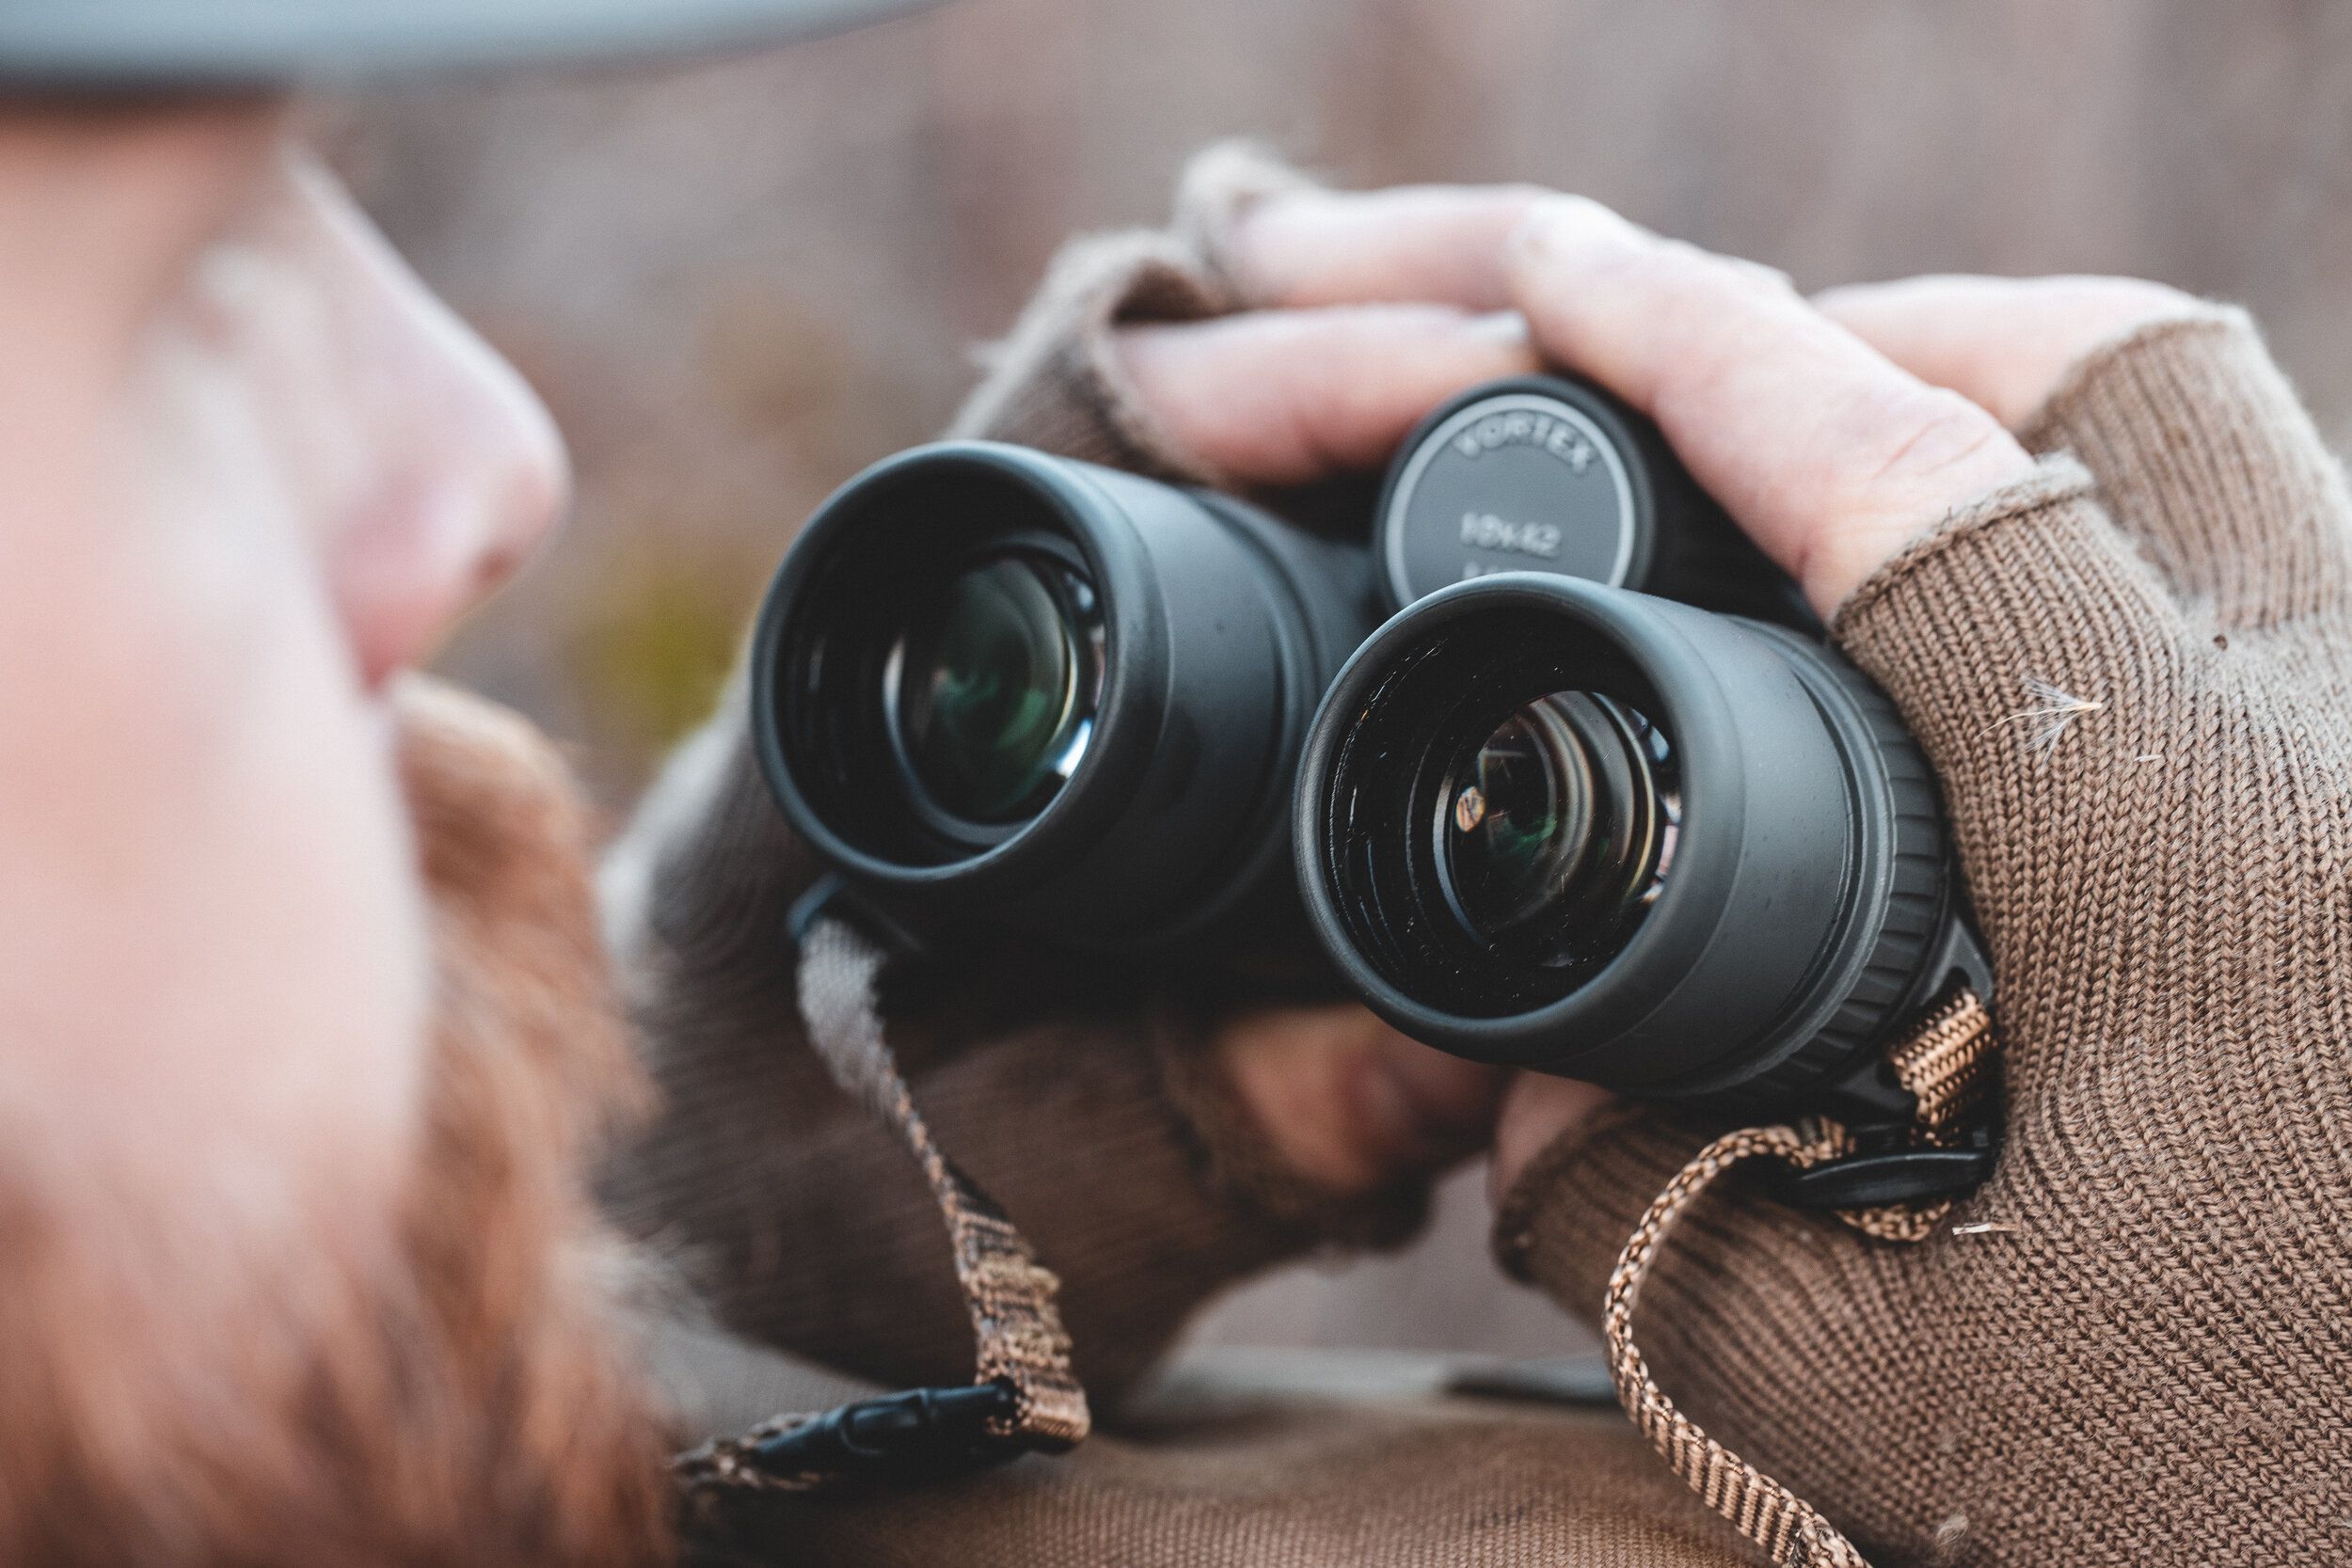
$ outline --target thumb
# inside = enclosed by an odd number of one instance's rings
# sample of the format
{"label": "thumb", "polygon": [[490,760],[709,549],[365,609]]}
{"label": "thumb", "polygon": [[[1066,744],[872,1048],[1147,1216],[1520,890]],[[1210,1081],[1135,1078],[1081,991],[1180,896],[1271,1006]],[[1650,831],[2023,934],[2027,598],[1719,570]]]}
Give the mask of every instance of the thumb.
{"label": "thumb", "polygon": [[1494,1156],[1489,1178],[1489,1198],[1499,1204],[1539,1153],[1565,1133],[1579,1126],[1614,1098],[1608,1091],[1591,1084],[1537,1073],[1520,1073],[1511,1083],[1502,1098],[1494,1140]]}

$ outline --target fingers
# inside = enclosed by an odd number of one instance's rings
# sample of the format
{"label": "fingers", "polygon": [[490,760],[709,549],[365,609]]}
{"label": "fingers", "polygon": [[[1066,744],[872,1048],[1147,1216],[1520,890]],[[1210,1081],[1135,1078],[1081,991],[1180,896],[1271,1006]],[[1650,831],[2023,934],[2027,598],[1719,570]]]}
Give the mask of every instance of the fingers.
{"label": "fingers", "polygon": [[2352,510],[2340,469],[2297,398],[2242,317],[2161,285],[2130,278],[2060,277],[2021,280],[1954,277],[1837,290],[1818,303],[1917,374],[1978,400],[2041,447],[2071,449],[2093,473],[2110,513],[2178,598],[2227,627],[2308,615],[2339,613],[2352,595]]}
{"label": "fingers", "polygon": [[2195,297],[2158,283],[2135,278],[2071,276],[2019,279],[1976,276],[1944,275],[1834,289],[1813,296],[1815,307],[1912,374],[1974,401],[2016,430],[2040,409],[2068,370],[2094,349],[2152,323],[2211,314],[2212,308]]}
{"label": "fingers", "polygon": [[1475,313],[1446,306],[1393,304],[1256,311],[1205,322],[1122,327],[1116,335],[1116,351],[1132,387],[1170,439],[1232,483],[1248,486],[1300,484],[1340,472],[1377,467],[1429,408],[1483,379],[1530,372],[1537,364],[1518,316]]}
{"label": "fingers", "polygon": [[1254,304],[1288,308],[1387,301],[1435,301],[1482,312],[1503,309],[1511,302],[1503,260],[1510,236],[1547,194],[1537,186],[1405,186],[1363,194],[1308,189],[1265,198],[1245,208],[1220,242],[1220,260],[1244,296]]}
{"label": "fingers", "polygon": [[1216,1047],[1234,1094],[1259,1131],[1294,1173],[1336,1197],[1359,1196],[1436,1170],[1486,1146],[1502,1077],[1497,1070],[1442,1054],[1398,1034],[1359,1006],[1263,1009],[1236,1017],[1220,1031]]}
{"label": "fingers", "polygon": [[1534,209],[1509,247],[1510,289],[1544,356],[1599,381],[1654,419],[1694,476],[1827,614],[1877,566],[1956,505],[2032,472],[2032,459],[1985,408],[1908,372],[1802,299],[1778,274],[1661,238],[1581,198],[1550,198]]}
{"label": "fingers", "polygon": [[1489,1175],[1489,1196],[1498,1203],[1538,1154],[1562,1135],[1581,1123],[1613,1100],[1609,1092],[1590,1084],[1534,1073],[1521,1073],[1513,1079],[1501,1103],[1494,1138],[1494,1156]]}

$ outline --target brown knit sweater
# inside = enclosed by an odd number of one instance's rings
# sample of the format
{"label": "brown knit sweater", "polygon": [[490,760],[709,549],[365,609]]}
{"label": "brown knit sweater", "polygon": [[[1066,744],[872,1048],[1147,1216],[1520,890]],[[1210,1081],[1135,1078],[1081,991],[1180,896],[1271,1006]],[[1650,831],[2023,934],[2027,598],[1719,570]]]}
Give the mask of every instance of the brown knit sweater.
{"label": "brown knit sweater", "polygon": [[[1687,1217],[1646,1289],[1637,1326],[1664,1388],[1719,1436],[1795,1487],[1884,1563],[2323,1562],[2352,1558],[2352,1092],[2344,1021],[2352,933],[2343,863],[2352,838],[2352,509],[2340,473],[2242,316],[2222,310],[2118,342],[2080,365],[2026,434],[2049,457],[2036,481],[1962,510],[1858,591],[1835,620],[1837,640],[1899,703],[1945,779],[1963,868],[1999,971],[2010,1144],[1994,1180],[1921,1247],[1894,1248],[1772,1206],[1736,1180]],[[919,1496],[780,1502],[757,1512],[746,1538],[768,1560],[1030,1564],[1719,1564],[1749,1557],[1617,1420],[1432,1401],[1375,1410],[1258,1404],[1185,1415]],[[675,1105],[667,1132],[621,1184],[745,1330],[889,1378],[957,1376],[966,1343],[919,1187],[792,1051],[772,917],[799,864],[720,721],[650,809],[619,867],[618,938]],[[993,1184],[1066,1275],[1082,1369],[1116,1384],[1138,1370],[1204,1291],[1341,1224],[1247,1172],[1249,1143],[1138,998],[1028,1010],[999,998],[906,1045],[945,1144]],[[1195,166],[1171,230],[1086,242],[1066,256],[959,425],[1164,475],[1215,478],[1151,426],[1106,350],[1111,322],[1231,309],[1202,216],[1291,174],[1227,152]],[[1632,1218],[1711,1130],[1629,1107],[1548,1149],[1507,1200],[1497,1235],[1505,1263],[1588,1318]]]}
{"label": "brown knit sweater", "polygon": [[[1836,616],[1836,638],[1898,701],[1944,780],[1962,862],[1997,969],[2010,1141],[1994,1179],[1923,1247],[1885,1248],[1743,1194],[1704,1202],[1646,1289],[1640,1325],[1663,1386],[1712,1433],[1796,1488],[1883,1560],[1984,1563],[2328,1562],[2352,1558],[2352,508],[2342,473],[2242,315],[2224,311],[2137,334],[2080,364],[2025,433],[2049,457],[2037,482],[1959,513],[1862,586]],[[1506,1261],[1589,1316],[1626,1227],[1703,1134],[1629,1109],[1550,1149],[1508,1201],[1498,1234]]]}

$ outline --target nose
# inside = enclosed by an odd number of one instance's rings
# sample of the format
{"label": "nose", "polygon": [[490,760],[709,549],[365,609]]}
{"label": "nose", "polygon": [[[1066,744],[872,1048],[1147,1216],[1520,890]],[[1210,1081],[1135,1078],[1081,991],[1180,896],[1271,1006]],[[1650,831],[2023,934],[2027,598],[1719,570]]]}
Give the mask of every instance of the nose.
{"label": "nose", "polygon": [[334,255],[322,270],[330,280],[335,335],[359,435],[350,485],[325,550],[334,595],[362,677],[372,689],[429,657],[457,621],[508,579],[551,532],[569,504],[570,483],[567,455],[545,405],[516,370],[429,291],[326,176],[306,176]]}

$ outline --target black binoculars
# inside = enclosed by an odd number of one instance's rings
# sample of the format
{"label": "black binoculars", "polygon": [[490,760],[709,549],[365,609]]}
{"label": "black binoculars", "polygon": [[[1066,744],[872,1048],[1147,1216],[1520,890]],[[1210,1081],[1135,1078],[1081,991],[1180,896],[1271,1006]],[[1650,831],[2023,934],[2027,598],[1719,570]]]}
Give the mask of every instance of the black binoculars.
{"label": "black binoculars", "polygon": [[1544,376],[1479,387],[1425,420],[1391,466],[1367,545],[1314,538],[1244,502],[997,443],[943,443],[890,457],[850,482],[816,513],[780,567],[755,630],[752,718],[762,768],[790,823],[873,908],[1025,927],[1082,949],[1159,950],[1262,933],[1286,910],[1353,990],[1405,1033],[1463,1056],[1581,1077],[1629,1094],[1768,1107],[1815,1101],[1867,1069],[1891,1028],[1980,965],[1961,911],[1934,778],[1884,696],[1827,646],[1790,582],[1758,555],[1681,467],[1652,425],[1594,386]]}

